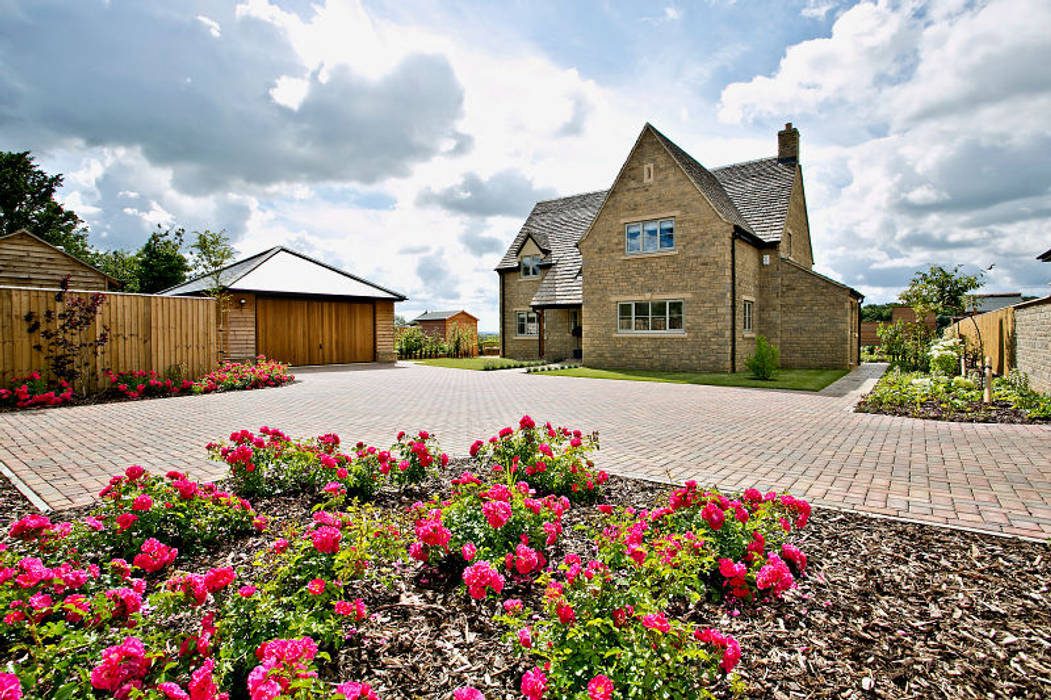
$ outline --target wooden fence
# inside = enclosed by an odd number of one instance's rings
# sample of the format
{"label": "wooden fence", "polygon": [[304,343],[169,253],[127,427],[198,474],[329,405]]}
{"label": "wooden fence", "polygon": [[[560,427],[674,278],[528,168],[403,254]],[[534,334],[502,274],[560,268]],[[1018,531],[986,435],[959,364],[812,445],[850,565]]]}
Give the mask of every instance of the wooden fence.
{"label": "wooden fence", "polygon": [[1007,307],[966,318],[954,323],[945,330],[946,334],[965,339],[969,353],[978,353],[991,359],[992,372],[1003,377],[1015,366],[1014,350],[1015,346],[1015,316],[1013,307]]}
{"label": "wooden fence", "polygon": [[[218,351],[215,300],[209,297],[174,297],[104,292],[105,301],[87,340],[98,335],[104,325],[109,331],[108,341],[92,362],[90,373],[83,382],[90,391],[101,386],[105,371],[152,370],[163,373],[177,367],[182,377],[192,379],[211,371],[216,366]],[[41,343],[39,333],[28,333],[25,315],[32,311],[41,319],[48,310],[58,312],[61,303],[55,301],[56,289],[0,287],[0,386],[5,386],[14,377],[46,369],[45,355],[33,346]],[[71,291],[70,294],[91,294],[87,291]]]}

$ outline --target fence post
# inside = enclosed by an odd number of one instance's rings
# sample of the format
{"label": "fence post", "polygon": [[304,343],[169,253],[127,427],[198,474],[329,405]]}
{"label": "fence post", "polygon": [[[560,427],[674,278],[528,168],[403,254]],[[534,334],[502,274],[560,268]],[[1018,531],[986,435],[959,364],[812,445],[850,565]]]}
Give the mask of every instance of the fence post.
{"label": "fence post", "polygon": [[984,380],[983,403],[991,403],[992,398],[991,391],[992,374],[991,367],[991,357],[985,357],[984,376]]}

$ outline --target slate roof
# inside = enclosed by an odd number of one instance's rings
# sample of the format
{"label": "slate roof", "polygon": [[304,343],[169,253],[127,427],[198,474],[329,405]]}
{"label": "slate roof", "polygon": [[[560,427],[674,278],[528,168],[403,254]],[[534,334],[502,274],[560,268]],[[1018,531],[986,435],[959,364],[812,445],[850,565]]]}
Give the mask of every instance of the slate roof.
{"label": "slate roof", "polygon": [[428,311],[413,319],[412,323],[416,323],[422,321],[431,321],[446,320],[458,314],[463,313],[474,318],[476,318],[471,314],[462,310],[452,310],[448,311]]}
{"label": "slate roof", "polygon": [[779,242],[785,225],[795,174],[795,163],[782,163],[775,157],[728,165],[712,169],[711,172],[750,225],[752,232],[765,242]]}
{"label": "slate roof", "polygon": [[[757,244],[779,242],[785,225],[795,174],[796,162],[782,163],[775,157],[743,162],[709,170],[648,123],[645,128],[650,129],[689,178],[724,219],[752,237]],[[518,254],[527,239],[531,237],[544,254],[541,266],[551,266],[532,301],[533,306],[582,304],[581,257],[576,244],[588,229],[605,200],[608,190],[604,190],[538,202],[496,268],[499,271],[519,268]]]}
{"label": "slate roof", "polygon": [[534,305],[580,304],[582,300],[581,255],[576,245],[596,216],[608,191],[603,190],[556,199],[540,201],[536,204],[519,233],[496,269],[501,270],[515,269],[519,266],[517,255],[527,238],[532,238],[545,254],[544,263],[550,266],[532,301]]}
{"label": "slate roof", "polygon": [[[281,246],[275,247],[231,264],[219,272],[219,284],[228,289],[282,293],[330,294],[336,296],[350,296],[371,297],[403,301],[407,298],[398,292],[390,290],[297,251]],[[163,295],[185,295],[205,292],[213,286],[214,278],[203,275],[159,292]],[[289,260],[303,267],[303,261],[324,268],[320,271],[315,268],[305,268],[320,274],[311,273],[309,280],[305,277],[301,267],[299,276],[287,274]],[[317,281],[326,279],[330,284],[343,285],[343,289],[313,289]],[[265,283],[263,287],[250,284],[245,278],[257,271],[253,281]],[[267,263],[273,260],[272,264],[268,268]]]}

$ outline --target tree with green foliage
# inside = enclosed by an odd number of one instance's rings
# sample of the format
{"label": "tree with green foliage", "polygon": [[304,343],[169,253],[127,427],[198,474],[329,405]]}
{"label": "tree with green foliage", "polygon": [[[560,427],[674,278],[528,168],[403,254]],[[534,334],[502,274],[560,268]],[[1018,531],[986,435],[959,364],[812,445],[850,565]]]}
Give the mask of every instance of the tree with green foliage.
{"label": "tree with green foliage", "polygon": [[867,304],[861,307],[861,321],[866,322],[890,322],[892,319],[893,308],[895,307],[895,303],[886,303],[882,304]]}
{"label": "tree with green foliage", "polygon": [[131,293],[140,292],[140,269],[138,253],[117,249],[107,251],[96,251],[93,255],[91,262],[100,270],[121,282],[121,291]]}
{"label": "tree with green foliage", "polygon": [[23,229],[83,260],[87,261],[91,259],[92,252],[82,220],[72,211],[66,209],[55,200],[55,192],[63,183],[63,175],[49,175],[35,163],[30,151],[18,152],[0,152],[0,237]]}
{"label": "tree with green foliage", "polygon": [[185,228],[174,228],[164,229],[159,225],[137,254],[139,271],[139,288],[141,292],[153,294],[184,281],[191,268],[189,263],[181,250],[185,235]]}
{"label": "tree with green foliage", "polygon": [[224,229],[216,232],[209,230],[201,232],[195,232],[195,240],[190,246],[192,267],[195,275],[209,278],[210,290],[221,293],[222,287],[220,276],[222,270],[235,260],[237,252]]}
{"label": "tree with green foliage", "polygon": [[963,265],[957,265],[951,269],[931,265],[927,272],[920,271],[914,275],[909,285],[899,296],[900,300],[913,308],[918,319],[926,318],[929,313],[934,313],[941,325],[945,325],[951,318],[963,316],[966,312],[971,293],[982,286],[985,271],[980,271],[976,274],[966,274],[962,271]]}

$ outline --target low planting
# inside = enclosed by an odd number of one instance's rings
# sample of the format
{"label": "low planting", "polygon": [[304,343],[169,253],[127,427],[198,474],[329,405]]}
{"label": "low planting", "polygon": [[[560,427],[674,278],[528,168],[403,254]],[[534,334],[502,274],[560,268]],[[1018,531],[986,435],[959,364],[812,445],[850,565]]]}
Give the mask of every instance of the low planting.
{"label": "low planting", "polygon": [[[274,428],[235,432],[226,444],[209,444],[208,452],[229,467],[222,484],[199,483],[176,471],[157,476],[133,466],[104,487],[99,504],[65,522],[34,514],[13,523],[0,556],[0,602],[7,612],[0,634],[2,697],[211,699],[420,697],[415,691],[385,696],[387,654],[408,653],[387,645],[398,609],[415,606],[442,619],[447,609],[463,610],[507,635],[501,651],[510,666],[483,679],[490,697],[559,698],[696,698],[739,688],[733,671],[747,649],[709,622],[728,606],[751,607],[779,600],[807,570],[796,532],[807,524],[810,506],[785,494],[721,494],[690,483],[647,507],[586,503],[607,498],[607,477],[591,460],[598,437],[526,418],[471,448],[476,469],[446,480],[448,461],[429,432],[400,433],[388,451],[344,442],[335,434],[297,440]],[[485,693],[462,681],[426,697],[485,698]],[[436,493],[409,505],[422,484],[431,484]]]}
{"label": "low planting", "polygon": [[70,383],[63,379],[51,380],[38,372],[11,380],[7,388],[0,388],[0,408],[20,409],[102,401],[127,400],[257,389],[281,386],[294,380],[295,376],[289,373],[289,365],[260,356],[251,362],[224,362],[215,370],[193,381],[180,378],[178,371],[165,375],[152,370],[123,371],[119,372],[106,371],[107,385],[98,392],[75,394]]}
{"label": "low planting", "polygon": [[983,391],[978,377],[949,376],[891,370],[882,377],[870,393],[863,397],[856,407],[857,412],[882,414],[939,420],[978,422],[1045,422],[1051,420],[1051,396],[1032,390],[1024,374],[1014,373],[1006,377],[992,379],[991,403],[983,403]]}

